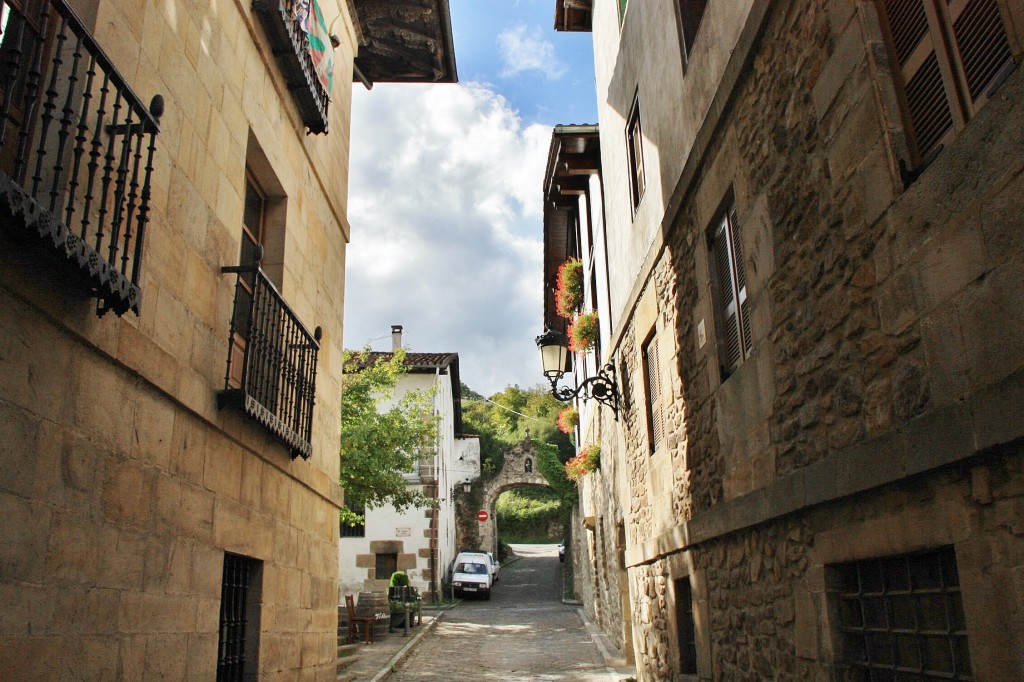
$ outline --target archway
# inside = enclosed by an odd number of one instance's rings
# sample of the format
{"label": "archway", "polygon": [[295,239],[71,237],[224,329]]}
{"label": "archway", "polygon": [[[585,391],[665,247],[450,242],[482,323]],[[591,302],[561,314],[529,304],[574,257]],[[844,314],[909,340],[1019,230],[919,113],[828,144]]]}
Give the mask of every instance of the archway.
{"label": "archway", "polygon": [[488,521],[478,523],[480,548],[494,552],[497,556],[497,522],[495,516],[495,508],[498,497],[507,490],[532,486],[550,487],[549,483],[537,469],[537,452],[531,440],[529,435],[505,453],[502,469],[483,489],[483,509],[488,512]]}

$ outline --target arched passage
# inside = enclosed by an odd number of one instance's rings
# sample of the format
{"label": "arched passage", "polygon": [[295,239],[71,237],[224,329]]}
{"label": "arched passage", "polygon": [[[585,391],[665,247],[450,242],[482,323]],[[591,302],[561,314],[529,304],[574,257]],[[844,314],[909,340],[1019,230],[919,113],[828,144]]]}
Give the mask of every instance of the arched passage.
{"label": "arched passage", "polygon": [[537,451],[528,435],[524,440],[515,445],[505,453],[504,462],[500,473],[483,488],[483,509],[487,511],[489,516],[488,521],[479,523],[480,548],[494,552],[497,556],[497,523],[495,517],[495,508],[498,497],[507,490],[531,486],[551,487],[544,476],[537,471]]}

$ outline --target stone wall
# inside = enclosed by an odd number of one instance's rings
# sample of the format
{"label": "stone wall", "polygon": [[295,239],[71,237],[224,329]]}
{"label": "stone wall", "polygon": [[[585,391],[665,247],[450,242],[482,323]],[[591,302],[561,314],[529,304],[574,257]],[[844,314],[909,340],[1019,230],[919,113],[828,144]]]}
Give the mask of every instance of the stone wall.
{"label": "stone wall", "polygon": [[[602,425],[601,441],[623,443],[625,510],[633,637],[641,680],[671,679],[679,664],[672,581],[688,578],[694,593],[700,679],[828,679],[839,660],[826,583],[829,564],[951,546],[956,553],[976,679],[1014,680],[1024,674],[1022,613],[999,596],[1020,593],[1024,545],[1015,517],[1022,505],[1021,449],[1024,419],[1023,297],[1024,74],[1018,69],[914,183],[905,188],[898,167],[908,148],[874,2],[757,2],[735,44],[712,47],[730,55],[709,115],[690,149],[672,195],[638,281],[612,283],[631,294],[615,337],[625,408],[618,423]],[[720,369],[707,231],[727,199],[735,201],[746,273],[754,351],[726,378]],[[671,341],[665,439],[656,449],[649,446],[641,345],[652,334]],[[596,495],[594,516],[614,515],[618,498]],[[594,588],[588,609],[600,614],[610,599]],[[602,119],[602,139],[618,145],[622,129],[607,129]],[[1021,25],[1009,23],[1016,52],[1021,53]],[[659,105],[649,95],[645,111]]]}
{"label": "stone wall", "polygon": [[[9,679],[213,679],[216,674],[222,569],[228,551],[259,561],[253,597],[262,607],[258,627],[260,679],[334,679],[336,661],[338,508],[343,498],[337,482],[344,267],[349,93],[343,77],[335,87],[329,136],[307,136],[265,35],[247,3],[137,3],[133,0],[86,1],[97,41],[144,102],[161,93],[166,105],[156,146],[151,205],[144,249],[141,315],[96,317],[94,302],[19,244],[0,247],[0,500],[5,529],[0,558],[0,668]],[[220,268],[238,263],[247,164],[271,169],[287,199],[278,240],[278,287],[307,328],[323,327],[318,370],[312,458],[292,460],[287,447],[242,413],[217,409],[217,392],[223,388],[235,283]],[[339,14],[338,73],[347,76],[356,44],[345,4],[321,2],[330,17]]]}

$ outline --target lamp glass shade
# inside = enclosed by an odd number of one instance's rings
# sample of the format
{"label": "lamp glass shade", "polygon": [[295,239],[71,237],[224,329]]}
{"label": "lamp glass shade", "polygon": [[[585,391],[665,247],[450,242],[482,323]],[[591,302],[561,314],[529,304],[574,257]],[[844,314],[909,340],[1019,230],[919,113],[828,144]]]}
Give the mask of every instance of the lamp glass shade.
{"label": "lamp glass shade", "polygon": [[548,377],[560,377],[564,374],[567,363],[568,349],[567,340],[565,336],[556,332],[548,332],[536,339],[541,355],[543,374]]}

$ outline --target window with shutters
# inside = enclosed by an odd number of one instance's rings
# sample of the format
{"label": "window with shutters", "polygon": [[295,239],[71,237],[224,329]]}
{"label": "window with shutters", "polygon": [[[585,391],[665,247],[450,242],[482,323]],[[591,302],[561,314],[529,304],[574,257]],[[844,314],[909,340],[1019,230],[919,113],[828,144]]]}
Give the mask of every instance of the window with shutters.
{"label": "window with shutters", "polygon": [[630,186],[630,192],[632,207],[635,212],[642,198],[645,188],[645,180],[643,156],[642,133],[638,95],[634,99],[627,121],[626,136]]}
{"label": "window with shutters", "polygon": [[652,453],[658,448],[664,438],[664,425],[663,388],[661,380],[658,345],[658,338],[653,332],[642,347],[642,359],[645,378],[645,387],[647,406],[647,417],[648,439]]}
{"label": "window with shutters", "polygon": [[679,10],[681,26],[681,31],[685,55],[688,59],[691,53],[696,36],[700,27],[702,18],[706,8],[707,0],[679,0]]}
{"label": "window with shutters", "polygon": [[885,34],[894,60],[897,81],[907,126],[911,157],[908,165],[912,168],[921,167],[973,117],[1015,65],[998,0],[878,0]]}
{"label": "window with shutters", "polygon": [[689,577],[673,580],[675,599],[677,644],[679,652],[680,667],[678,672],[685,675],[697,675],[696,631],[694,615],[692,590]]}
{"label": "window with shutters", "polygon": [[716,303],[717,327],[721,372],[723,379],[736,370],[749,355],[752,349],[752,339],[743,254],[740,239],[735,205],[730,202],[712,227],[709,237],[712,258],[711,269]]}

